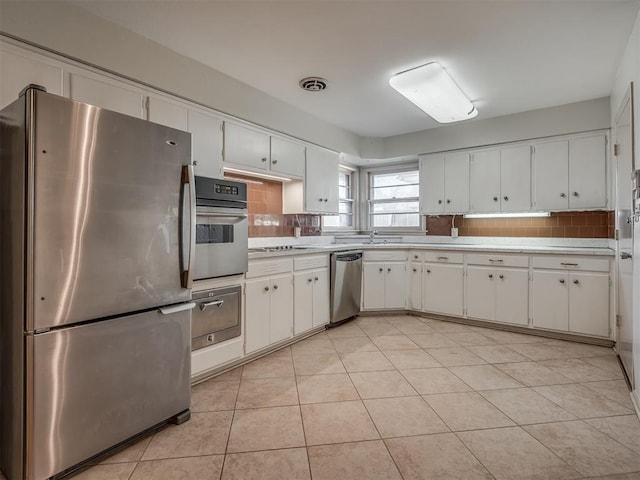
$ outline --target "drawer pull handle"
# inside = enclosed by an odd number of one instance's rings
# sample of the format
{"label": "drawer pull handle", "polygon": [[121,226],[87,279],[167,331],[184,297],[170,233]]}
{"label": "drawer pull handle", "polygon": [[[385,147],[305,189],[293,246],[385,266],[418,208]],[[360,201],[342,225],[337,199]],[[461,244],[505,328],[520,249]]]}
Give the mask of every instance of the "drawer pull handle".
{"label": "drawer pull handle", "polygon": [[502,275],[501,273],[499,276],[500,279],[503,279],[504,277],[503,273]]}
{"label": "drawer pull handle", "polygon": [[495,263],[502,263],[505,261],[502,259],[489,259],[490,262]]}
{"label": "drawer pull handle", "polygon": [[579,280],[576,279],[572,282],[577,285],[579,284]]}
{"label": "drawer pull handle", "polygon": [[200,304],[200,310],[204,312],[208,307],[215,306],[222,307],[223,303],[224,305],[224,300],[216,300],[218,301],[214,301]]}
{"label": "drawer pull handle", "polygon": [[571,263],[565,262],[561,262],[561,265],[564,266],[574,266],[576,267],[580,264],[576,263]]}
{"label": "drawer pull handle", "polygon": [[565,281],[564,279],[560,279],[559,281],[562,285],[563,283],[564,285]]}
{"label": "drawer pull handle", "polygon": [[449,260],[449,257],[444,256],[440,256],[436,258],[441,261],[445,261]]}

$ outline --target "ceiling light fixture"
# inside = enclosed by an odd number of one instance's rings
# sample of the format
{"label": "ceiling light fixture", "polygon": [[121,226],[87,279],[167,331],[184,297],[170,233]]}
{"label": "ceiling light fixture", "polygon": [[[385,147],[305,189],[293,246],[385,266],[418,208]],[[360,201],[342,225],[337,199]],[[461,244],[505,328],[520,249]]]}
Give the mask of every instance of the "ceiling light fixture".
{"label": "ceiling light fixture", "polygon": [[486,213],[464,214],[463,217],[466,218],[514,218],[537,217],[550,217],[550,212],[523,212],[521,213]]}
{"label": "ceiling light fixture", "polygon": [[439,123],[450,123],[470,119],[476,117],[479,112],[438,62],[432,62],[397,74],[390,79],[388,84]]}

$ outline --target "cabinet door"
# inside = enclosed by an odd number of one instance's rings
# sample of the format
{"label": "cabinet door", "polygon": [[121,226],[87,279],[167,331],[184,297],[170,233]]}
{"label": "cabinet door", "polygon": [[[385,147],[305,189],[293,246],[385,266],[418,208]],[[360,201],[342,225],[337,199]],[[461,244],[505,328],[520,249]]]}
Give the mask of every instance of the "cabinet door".
{"label": "cabinet door", "polygon": [[222,161],[222,119],[193,110],[189,110],[188,115],[188,130],[192,135],[192,158],[194,166],[195,175],[212,178],[223,178]]}
{"label": "cabinet door", "polygon": [[444,212],[445,180],[444,155],[432,155],[426,156],[420,158],[419,169],[420,209],[422,214],[436,214]]}
{"label": "cabinet door", "polygon": [[461,316],[463,315],[464,286],[463,283],[463,265],[425,264],[423,268],[423,309],[430,312]]}
{"label": "cabinet door", "polygon": [[270,139],[268,134],[255,130],[231,123],[225,122],[224,129],[224,161],[229,163],[243,165],[255,168],[269,170],[269,161]]}
{"label": "cabinet door", "polygon": [[188,127],[188,109],[176,103],[167,101],[154,97],[148,97],[148,106],[147,119],[152,122],[180,130],[187,131]]}
{"label": "cabinet door", "polygon": [[568,321],[569,309],[568,274],[564,272],[540,271],[533,271],[531,290],[532,314],[533,327],[564,331],[568,331]]}
{"label": "cabinet door", "polygon": [[406,264],[403,262],[396,262],[392,263],[388,263],[384,265],[385,272],[384,293],[384,308],[399,309],[404,309],[406,305],[406,291],[405,287],[406,279]]}
{"label": "cabinet door", "polygon": [[566,210],[569,206],[568,191],[568,176],[569,172],[568,161],[568,141],[559,141],[536,144],[534,150],[533,170],[534,174],[534,209],[540,211]]}
{"label": "cabinet door", "polygon": [[495,271],[496,291],[496,303],[495,320],[499,322],[528,326],[528,300],[529,274],[527,270],[505,269],[498,269]]}
{"label": "cabinet door", "polygon": [[569,207],[573,209],[606,208],[606,138],[604,134],[594,136],[572,139],[569,142]]}
{"label": "cabinet door", "polygon": [[20,92],[29,84],[35,84],[40,85],[46,88],[47,92],[59,95],[63,95],[63,71],[61,67],[46,63],[34,55],[33,57],[27,57],[11,52],[7,51],[3,48],[0,52],[0,72],[2,72],[2,78],[0,82],[0,109],[17,100]]}
{"label": "cabinet door", "polygon": [[293,279],[291,274],[271,278],[271,293],[270,316],[271,320],[270,327],[270,342],[274,343],[293,336],[293,305],[294,301],[293,292]]}
{"label": "cabinet door", "polygon": [[475,153],[472,156],[470,171],[470,197],[471,211],[476,212],[500,212],[500,150],[495,150],[488,150]]}
{"label": "cabinet door", "polygon": [[531,210],[531,147],[528,145],[513,147],[501,149],[501,211],[506,212],[525,212]]}
{"label": "cabinet door", "polygon": [[115,82],[108,83],[77,74],[71,74],[70,79],[70,98],[75,100],[104,108],[121,113],[139,118],[144,118],[144,96],[139,92],[134,91],[123,84],[119,84]]}
{"label": "cabinet door", "polygon": [[363,309],[383,309],[385,306],[385,265],[380,262],[363,262]]}
{"label": "cabinet door", "polygon": [[271,288],[269,279],[254,280],[247,281],[245,288],[245,326],[244,330],[245,340],[245,352],[247,354],[260,349],[269,345],[270,341],[270,306]]}
{"label": "cabinet door", "polygon": [[605,337],[609,337],[609,275],[600,273],[569,273],[569,331],[573,332]]}
{"label": "cabinet door", "polygon": [[275,173],[281,173],[296,176],[301,178],[304,176],[305,164],[305,148],[302,144],[296,143],[276,137],[271,137],[271,153],[270,160],[271,164],[270,168]]}
{"label": "cabinet door", "polygon": [[477,267],[468,267],[466,282],[466,302],[467,316],[475,318],[490,320],[494,320],[496,316],[496,276],[493,268]]}
{"label": "cabinet door", "polygon": [[330,304],[329,287],[329,276],[327,267],[313,272],[313,327],[324,325],[329,323],[330,315],[329,308]]}
{"label": "cabinet door", "polygon": [[306,156],[305,189],[305,211],[309,213],[338,213],[338,188],[339,156],[331,152],[326,152],[312,148],[307,148]]}
{"label": "cabinet door", "polygon": [[299,334],[313,328],[313,293],[314,288],[313,277],[313,272],[294,273],[294,334]]}
{"label": "cabinet door", "polygon": [[469,213],[470,177],[470,162],[468,153],[455,154],[446,155],[444,160],[445,208],[445,212],[450,213]]}
{"label": "cabinet door", "polygon": [[422,308],[422,263],[411,263],[409,269],[409,280],[410,284],[408,304],[411,309],[420,311]]}

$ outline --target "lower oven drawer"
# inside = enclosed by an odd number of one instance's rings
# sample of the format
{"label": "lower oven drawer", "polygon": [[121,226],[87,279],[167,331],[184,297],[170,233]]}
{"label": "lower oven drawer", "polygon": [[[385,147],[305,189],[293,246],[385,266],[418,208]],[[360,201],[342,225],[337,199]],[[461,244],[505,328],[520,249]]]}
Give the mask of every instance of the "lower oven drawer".
{"label": "lower oven drawer", "polygon": [[195,294],[193,300],[196,304],[192,317],[192,351],[239,336],[241,332],[241,286],[231,286],[212,290],[202,291]]}

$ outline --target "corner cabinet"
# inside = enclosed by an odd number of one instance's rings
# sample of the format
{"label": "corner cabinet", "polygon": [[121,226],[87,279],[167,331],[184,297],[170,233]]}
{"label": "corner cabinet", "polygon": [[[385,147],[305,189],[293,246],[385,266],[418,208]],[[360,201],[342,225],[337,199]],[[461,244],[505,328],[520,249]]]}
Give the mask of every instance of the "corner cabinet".
{"label": "corner cabinet", "polygon": [[278,259],[254,260],[249,263],[249,269],[246,274],[245,293],[245,354],[251,353],[293,336],[293,277],[292,272],[293,262],[292,257]]}
{"label": "corner cabinet", "polygon": [[600,337],[609,337],[611,332],[609,319],[610,305],[610,260],[603,258],[535,256],[533,260],[532,282],[530,291],[532,324],[533,328],[541,328]]}
{"label": "corner cabinet", "polygon": [[339,174],[339,154],[326,150],[308,147],[306,154],[306,169],[304,187],[304,211],[307,213],[330,214],[338,214],[338,200],[339,194],[338,190]]}
{"label": "corner cabinet", "polygon": [[428,155],[420,156],[419,166],[420,190],[420,210],[422,214],[461,213],[467,213],[469,209],[469,153],[452,153],[444,155]]}
{"label": "corner cabinet", "polygon": [[464,275],[463,254],[443,251],[441,252],[426,252],[422,255],[424,259],[423,270],[423,292],[422,301],[423,311],[463,317],[464,303]]}
{"label": "corner cabinet", "polygon": [[554,141],[540,142],[533,145],[534,150],[533,157],[534,209],[542,211],[583,210],[588,209],[603,209],[607,207],[607,152],[608,138],[606,133],[587,134]]}

